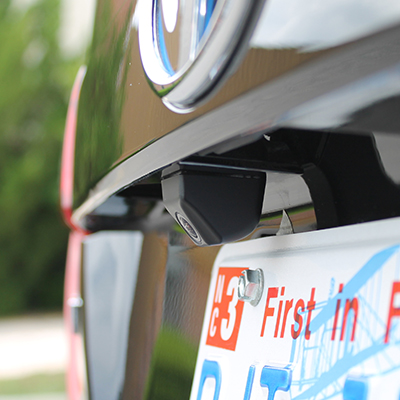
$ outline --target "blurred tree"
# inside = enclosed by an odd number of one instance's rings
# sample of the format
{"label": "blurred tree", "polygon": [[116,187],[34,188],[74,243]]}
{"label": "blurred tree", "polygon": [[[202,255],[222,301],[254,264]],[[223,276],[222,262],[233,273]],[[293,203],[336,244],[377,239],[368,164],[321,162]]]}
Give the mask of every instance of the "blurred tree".
{"label": "blurred tree", "polygon": [[60,55],[57,38],[59,15],[59,0],[39,0],[26,10],[17,9],[11,0],[0,0],[0,314],[5,314],[60,308],[62,303],[63,281],[67,234],[60,217],[58,203],[58,186],[59,164],[68,97],[79,60],[65,61]]}

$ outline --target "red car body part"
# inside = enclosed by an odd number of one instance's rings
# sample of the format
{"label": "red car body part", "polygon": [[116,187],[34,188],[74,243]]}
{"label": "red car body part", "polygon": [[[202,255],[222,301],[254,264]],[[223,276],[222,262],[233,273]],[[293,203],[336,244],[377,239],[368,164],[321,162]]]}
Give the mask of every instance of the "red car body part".
{"label": "red car body part", "polygon": [[[82,242],[85,237],[84,233],[77,231],[70,232],[68,247],[64,289],[64,305],[63,309],[65,326],[67,334],[67,344],[69,348],[67,364],[66,385],[69,399],[74,400],[82,398],[82,392],[85,390],[83,340],[82,336],[76,328],[76,320],[74,314],[82,305],[80,285],[81,287],[81,256]],[[76,304],[79,299],[81,304]]]}
{"label": "red car body part", "polygon": [[75,79],[69,103],[63,143],[61,168],[60,189],[60,203],[63,216],[66,223],[72,230],[82,230],[74,224],[71,219],[72,215],[73,199],[74,176],[75,146],[77,119],[78,106],[81,89],[86,72],[86,66],[81,66]]}

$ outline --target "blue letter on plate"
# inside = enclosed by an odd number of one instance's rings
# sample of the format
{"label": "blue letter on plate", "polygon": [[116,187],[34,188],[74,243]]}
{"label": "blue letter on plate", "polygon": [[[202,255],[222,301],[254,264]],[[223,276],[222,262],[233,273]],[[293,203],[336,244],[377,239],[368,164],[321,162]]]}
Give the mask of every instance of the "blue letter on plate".
{"label": "blue letter on plate", "polygon": [[343,400],[366,400],[368,392],[368,386],[366,381],[362,379],[352,378],[348,377],[345,382],[343,392]]}
{"label": "blue letter on plate", "polygon": [[215,388],[213,400],[218,400],[220,391],[221,383],[221,370],[219,365],[216,361],[204,360],[203,366],[200,379],[199,389],[198,393],[197,400],[201,400],[204,385],[207,378],[215,378]]}
{"label": "blue letter on plate", "polygon": [[249,371],[246,386],[245,391],[244,400],[250,400],[253,384],[255,372],[255,366],[253,365],[251,365],[249,369]]}
{"label": "blue letter on plate", "polygon": [[261,374],[260,383],[262,387],[268,387],[268,400],[274,400],[275,394],[277,390],[288,391],[290,387],[291,383],[292,371],[288,368],[280,368],[268,366],[264,366]]}

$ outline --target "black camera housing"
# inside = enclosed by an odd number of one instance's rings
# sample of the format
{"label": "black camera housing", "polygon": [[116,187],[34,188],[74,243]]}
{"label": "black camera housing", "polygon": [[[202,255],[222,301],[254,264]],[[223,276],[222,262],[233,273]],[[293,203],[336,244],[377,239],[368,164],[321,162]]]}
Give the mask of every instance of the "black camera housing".
{"label": "black camera housing", "polygon": [[196,244],[201,246],[222,244],[244,238],[255,229],[260,219],[266,182],[266,173],[257,171],[248,171],[239,168],[202,165],[196,165],[175,164],[163,171],[161,184],[164,206]]}

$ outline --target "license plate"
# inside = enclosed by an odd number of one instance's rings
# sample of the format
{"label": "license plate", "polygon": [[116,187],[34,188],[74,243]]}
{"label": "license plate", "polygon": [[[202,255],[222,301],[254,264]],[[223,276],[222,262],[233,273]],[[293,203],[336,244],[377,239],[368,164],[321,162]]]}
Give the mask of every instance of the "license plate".
{"label": "license plate", "polygon": [[[213,270],[191,396],[191,400],[222,399],[252,400],[257,399],[372,399],[399,400],[400,391],[400,219],[388,220],[301,234],[265,238],[223,246],[217,258]],[[237,287],[243,269],[262,269],[264,278],[264,290],[257,306],[238,300]]]}

